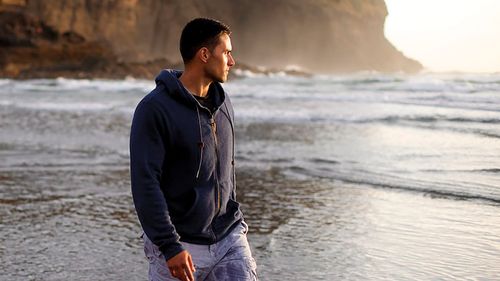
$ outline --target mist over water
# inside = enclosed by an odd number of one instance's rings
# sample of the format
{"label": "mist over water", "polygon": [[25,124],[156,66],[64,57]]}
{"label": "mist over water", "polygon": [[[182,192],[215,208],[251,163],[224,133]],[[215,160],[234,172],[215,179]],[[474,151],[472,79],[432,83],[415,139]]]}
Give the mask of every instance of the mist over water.
{"label": "mist over water", "polygon": [[[234,105],[236,117],[238,195],[251,230],[249,236],[262,280],[457,280],[476,279],[493,280],[499,276],[500,222],[500,75],[447,74],[387,75],[368,73],[338,76],[293,77],[279,74],[268,76],[246,73],[244,77],[224,84]],[[131,119],[136,103],[155,86],[152,81],[130,80],[117,81],[56,79],[22,81],[0,80],[0,273],[0,280],[94,280],[104,278],[114,280],[145,280],[147,267],[139,237],[141,232],[131,200],[128,164],[128,138]]]}

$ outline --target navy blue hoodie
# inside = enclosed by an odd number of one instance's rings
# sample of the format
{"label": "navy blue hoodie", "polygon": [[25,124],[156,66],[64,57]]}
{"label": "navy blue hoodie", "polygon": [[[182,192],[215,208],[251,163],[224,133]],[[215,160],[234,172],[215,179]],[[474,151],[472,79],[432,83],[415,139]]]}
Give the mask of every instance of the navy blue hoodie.
{"label": "navy blue hoodie", "polygon": [[132,193],[136,211],[145,234],[153,243],[157,245],[167,260],[184,250],[179,241],[200,244],[212,244],[224,238],[242,219],[242,214],[235,197],[234,142],[233,110],[229,99],[219,83],[213,82],[208,89],[216,109],[214,113],[204,107],[186,90],[178,79],[182,73],[174,70],[163,70],[156,79],[156,88],[143,98],[136,108],[131,128],[130,145],[131,177]]}

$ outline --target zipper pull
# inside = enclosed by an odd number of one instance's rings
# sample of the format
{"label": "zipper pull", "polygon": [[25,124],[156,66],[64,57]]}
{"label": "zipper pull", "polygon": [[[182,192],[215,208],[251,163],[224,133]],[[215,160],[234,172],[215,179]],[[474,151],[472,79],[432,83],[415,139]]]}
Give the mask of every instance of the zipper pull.
{"label": "zipper pull", "polygon": [[214,119],[212,117],[210,120],[210,124],[214,132],[215,134],[217,130],[217,125]]}

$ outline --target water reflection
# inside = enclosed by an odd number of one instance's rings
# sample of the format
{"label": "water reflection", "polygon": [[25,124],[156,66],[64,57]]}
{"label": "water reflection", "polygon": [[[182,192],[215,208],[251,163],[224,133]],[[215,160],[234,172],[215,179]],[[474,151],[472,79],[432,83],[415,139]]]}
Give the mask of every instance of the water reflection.
{"label": "water reflection", "polygon": [[[421,280],[431,276],[458,279],[464,276],[491,277],[498,273],[496,266],[500,261],[497,251],[500,247],[497,235],[500,231],[500,222],[497,215],[497,206],[482,206],[474,202],[432,198],[417,194],[373,188],[322,179],[305,179],[290,177],[282,168],[259,169],[241,166],[238,173],[238,196],[250,227],[249,237],[263,280],[298,280],[297,276],[307,280],[366,280],[370,279]],[[6,280],[17,279],[35,280],[41,276],[49,280],[95,280],[105,276],[111,280],[144,280],[146,265],[141,249],[140,230],[130,196],[128,167],[107,170],[102,167],[81,169],[77,168],[44,171],[36,169],[21,171],[2,172],[0,212],[2,234],[0,238],[0,271],[6,272]]]}
{"label": "water reflection", "polygon": [[315,198],[315,194],[322,189],[321,185],[311,182],[296,180],[296,181],[288,179],[281,173],[279,169],[259,170],[247,168],[238,173],[238,200],[242,202],[245,218],[251,227],[251,233],[260,234],[270,234],[282,225],[287,224],[291,218],[295,217],[299,210],[316,206],[321,203]]}

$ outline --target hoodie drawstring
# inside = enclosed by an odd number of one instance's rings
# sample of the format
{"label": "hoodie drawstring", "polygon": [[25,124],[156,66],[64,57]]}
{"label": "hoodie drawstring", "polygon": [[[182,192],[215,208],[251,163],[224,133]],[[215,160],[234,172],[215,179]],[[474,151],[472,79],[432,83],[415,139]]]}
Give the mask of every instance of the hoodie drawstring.
{"label": "hoodie drawstring", "polygon": [[235,131],[233,122],[231,119],[228,108],[226,102],[224,102],[224,106],[227,112],[227,115],[226,112],[222,111],[227,117],[231,126],[233,140],[232,145],[232,159],[231,163],[233,167],[233,199],[236,200],[236,181],[235,162]]}
{"label": "hoodie drawstring", "polygon": [[200,158],[198,168],[196,175],[196,180],[198,180],[201,167],[203,159],[203,151],[204,145],[202,137],[202,127],[201,123],[200,114],[198,106],[196,106],[198,123],[199,127],[199,135],[200,139],[199,140],[198,145],[200,149]]}

